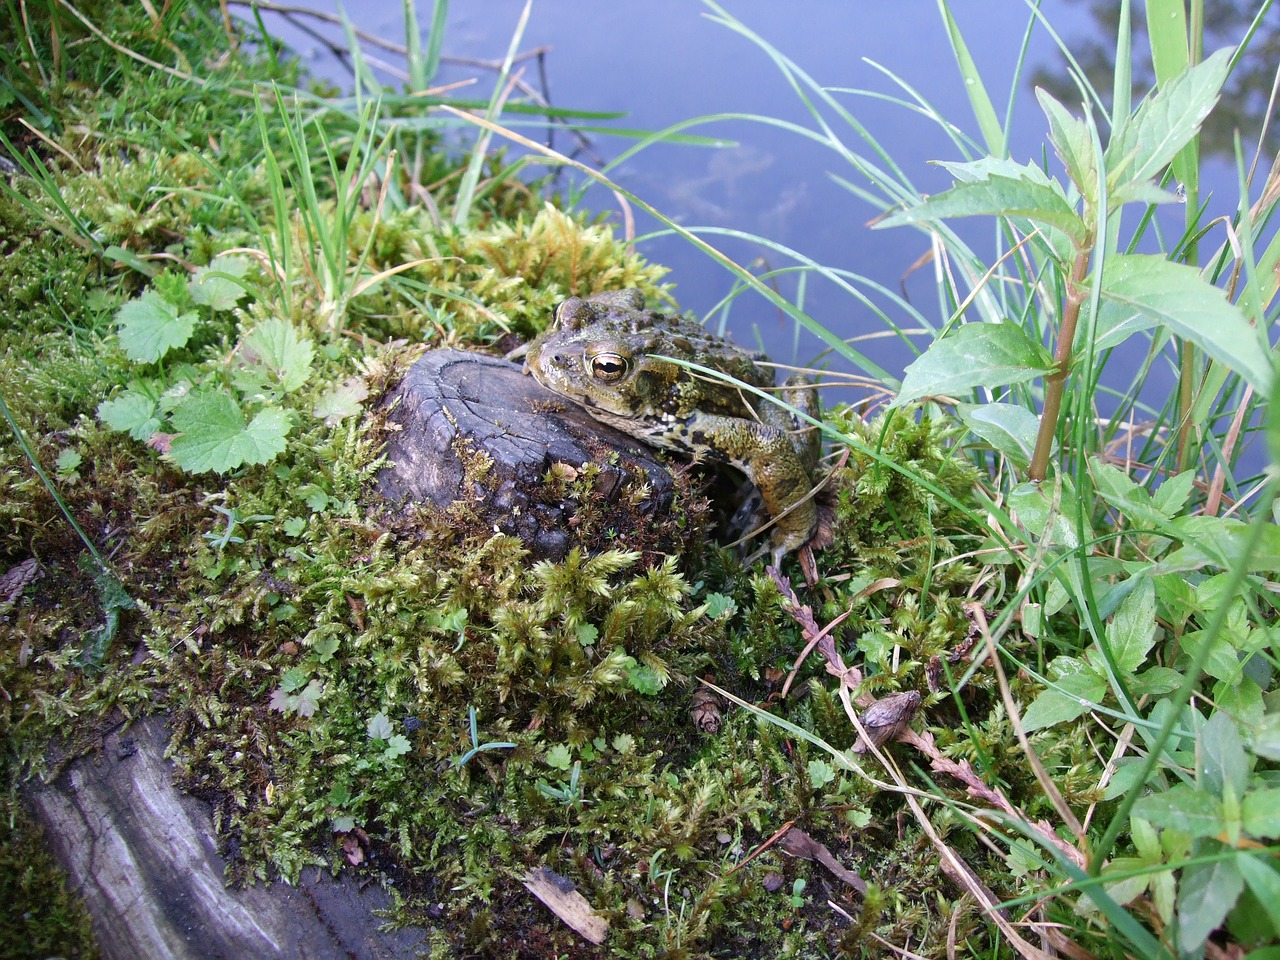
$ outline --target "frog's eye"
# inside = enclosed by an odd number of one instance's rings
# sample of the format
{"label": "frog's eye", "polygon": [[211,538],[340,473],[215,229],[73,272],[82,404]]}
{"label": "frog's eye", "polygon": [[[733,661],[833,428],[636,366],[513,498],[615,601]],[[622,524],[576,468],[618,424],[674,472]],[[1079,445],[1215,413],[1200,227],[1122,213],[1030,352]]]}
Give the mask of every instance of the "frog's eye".
{"label": "frog's eye", "polygon": [[589,358],[590,372],[595,379],[607,383],[616,381],[624,377],[628,373],[629,364],[626,358],[616,353],[600,353]]}

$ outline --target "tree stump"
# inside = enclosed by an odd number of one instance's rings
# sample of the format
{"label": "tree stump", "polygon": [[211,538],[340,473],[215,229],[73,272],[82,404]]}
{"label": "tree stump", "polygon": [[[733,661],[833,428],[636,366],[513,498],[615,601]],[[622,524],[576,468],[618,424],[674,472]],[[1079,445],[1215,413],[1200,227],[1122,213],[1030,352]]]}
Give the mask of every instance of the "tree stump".
{"label": "tree stump", "polygon": [[[648,446],[592,418],[585,410],[544,389],[517,364],[481,354],[442,348],[423,355],[379,405],[388,434],[386,453],[389,462],[379,475],[376,493],[397,504],[428,504],[441,511],[463,506],[476,521],[476,529],[495,530],[519,537],[535,556],[560,560],[574,544],[591,551],[612,545],[665,553],[682,542],[673,519],[676,481]],[[568,489],[587,465],[599,468],[589,490]]]}
{"label": "tree stump", "polygon": [[426,936],[420,928],[382,932],[383,920],[373,913],[390,905],[390,898],[378,884],[365,884],[347,875],[337,880],[316,869],[305,870],[297,887],[278,881],[240,889],[225,886],[225,862],[217,853],[210,806],[180,791],[173,783],[173,766],[163,757],[170,735],[164,718],[157,715],[107,735],[101,752],[75,760],[51,783],[32,782],[23,789],[30,808],[43,826],[54,855],[69,873],[72,888],[84,896],[104,960],[293,960],[385,960],[416,955]]}

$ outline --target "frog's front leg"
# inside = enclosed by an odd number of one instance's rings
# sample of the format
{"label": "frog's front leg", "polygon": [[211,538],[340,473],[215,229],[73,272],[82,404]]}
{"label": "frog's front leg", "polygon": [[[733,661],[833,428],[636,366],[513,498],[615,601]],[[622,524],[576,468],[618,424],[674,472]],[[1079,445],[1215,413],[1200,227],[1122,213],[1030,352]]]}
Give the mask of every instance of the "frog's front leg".
{"label": "frog's front leg", "polygon": [[797,453],[790,432],[780,427],[741,418],[696,413],[685,422],[686,436],[694,450],[706,450],[709,456],[721,459],[743,471],[760,492],[767,512],[775,524],[771,535],[776,563],[785,553],[798,549],[808,541],[817,523],[817,508],[809,496],[812,486],[811,470]]}

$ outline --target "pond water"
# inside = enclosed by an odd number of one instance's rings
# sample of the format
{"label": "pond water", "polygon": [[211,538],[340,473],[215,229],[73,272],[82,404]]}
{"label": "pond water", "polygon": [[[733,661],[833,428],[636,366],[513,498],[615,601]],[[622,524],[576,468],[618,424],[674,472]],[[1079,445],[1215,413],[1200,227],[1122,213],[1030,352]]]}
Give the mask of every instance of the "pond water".
{"label": "pond water", "polygon": [[[621,184],[684,226],[756,234],[826,265],[855,272],[894,292],[903,290],[935,324],[946,318],[933,290],[933,265],[915,266],[929,250],[926,236],[909,228],[874,232],[866,223],[882,211],[853,195],[831,177],[832,172],[856,181],[858,175],[835,153],[792,132],[743,120],[719,120],[691,131],[735,142],[724,148],[654,145],[627,161],[612,174]],[[535,0],[520,49],[547,47],[543,78],[530,60],[524,79],[545,89],[555,106],[627,113],[616,125],[655,131],[702,115],[752,113],[814,126],[801,101],[766,53],[747,38],[711,19],[712,7],[689,0],[651,0],[645,3],[585,3],[572,0]],[[725,0],[725,8],[825,86],[869,91],[836,95],[924,193],[946,189],[951,177],[927,161],[964,159],[936,122],[885,98],[907,97],[891,73],[966,132],[978,129],[937,6],[932,0],[782,3],[771,0]],[[1065,57],[1044,26],[1027,31],[1033,13],[1022,0],[955,0],[949,5],[1000,113],[1014,88],[1011,156],[1022,162],[1042,157],[1047,123],[1034,99],[1032,81],[1066,80]],[[640,251],[669,268],[681,308],[705,317],[734,287],[730,273],[679,237],[661,236],[641,240]],[[476,0],[451,4],[443,52],[452,57],[501,60],[521,15],[521,0]],[[738,342],[763,345],[775,360],[806,363],[821,351],[819,342],[754,295],[735,301],[727,322]],[[843,338],[874,336],[885,328],[870,309],[820,277],[804,288],[804,309]],[[1068,0],[1044,0],[1040,10],[1069,50],[1111,49],[1113,28],[1100,26],[1088,5]],[[305,58],[312,71],[349,87],[351,77],[314,36],[275,16],[267,24]],[[367,0],[347,11],[355,25],[387,39],[404,41],[400,0]],[[755,241],[708,235],[709,241],[755,272],[793,265],[786,256]],[[890,375],[898,378],[914,352],[898,338],[881,337],[858,346]],[[1208,181],[1216,214],[1235,209],[1235,174],[1231,161],[1211,161]],[[449,65],[438,80],[480,77],[470,96],[487,97],[494,77],[473,67]],[[959,233],[978,250],[993,249],[991,222],[961,222]],[[590,148],[607,161],[631,146],[634,140],[593,133]],[[619,214],[611,192],[594,185],[579,203],[587,210]],[[869,284],[859,285],[901,323],[907,317]],[[783,294],[794,299],[798,284],[794,274],[778,280]],[[1183,211],[1172,206],[1164,213],[1176,237]],[[640,215],[636,232],[642,236],[661,228]],[[418,14],[424,31],[432,16],[424,0]],[[575,144],[561,132],[555,146],[569,152]],[[309,0],[313,9],[333,12],[333,2]],[[861,153],[871,152],[846,128],[843,132]],[[319,32],[341,42],[341,30],[326,27]],[[1026,45],[1021,78],[1014,80],[1024,41]]]}

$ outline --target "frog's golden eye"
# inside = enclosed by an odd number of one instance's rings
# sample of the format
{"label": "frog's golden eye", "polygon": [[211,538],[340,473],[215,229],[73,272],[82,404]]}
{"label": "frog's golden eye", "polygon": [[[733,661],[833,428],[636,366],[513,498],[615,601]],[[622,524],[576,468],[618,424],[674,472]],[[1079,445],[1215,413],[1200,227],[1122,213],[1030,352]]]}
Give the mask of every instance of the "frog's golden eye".
{"label": "frog's golden eye", "polygon": [[600,353],[589,358],[590,372],[595,379],[608,383],[616,381],[624,377],[628,372],[629,364],[626,358],[616,353]]}

